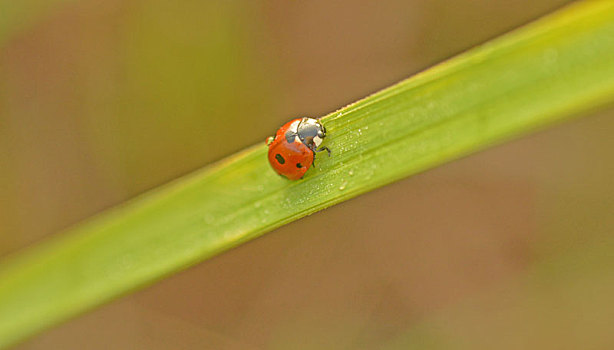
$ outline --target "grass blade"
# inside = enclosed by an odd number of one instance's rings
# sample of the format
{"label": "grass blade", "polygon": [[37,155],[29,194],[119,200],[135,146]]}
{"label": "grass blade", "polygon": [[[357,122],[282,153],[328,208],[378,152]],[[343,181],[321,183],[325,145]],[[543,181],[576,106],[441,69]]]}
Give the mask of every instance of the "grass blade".
{"label": "grass blade", "polygon": [[602,106],[614,101],[614,2],[594,1],[575,4],[533,24],[484,45],[324,117],[329,136],[324,143],[334,151],[331,158],[319,156],[317,164],[302,181],[291,182],[276,176],[267,163],[265,144],[258,145],[184,178],[141,196],[4,262],[0,269],[0,346],[10,345],[45,328],[233,247],[289,222],[378,187],[522,134]]}

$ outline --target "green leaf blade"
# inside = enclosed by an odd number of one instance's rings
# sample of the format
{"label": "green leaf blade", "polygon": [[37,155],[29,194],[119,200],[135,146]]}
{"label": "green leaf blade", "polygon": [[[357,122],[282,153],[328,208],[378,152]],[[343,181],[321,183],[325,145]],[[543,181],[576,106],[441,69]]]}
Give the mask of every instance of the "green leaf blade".
{"label": "green leaf blade", "polygon": [[333,113],[323,119],[329,136],[324,143],[334,151],[331,158],[319,154],[316,164],[303,180],[292,182],[280,178],[269,168],[263,143],[144,195],[72,229],[5,262],[0,270],[0,346],[10,345],[36,332],[238,245],[282,225],[373,189],[489,146],[608,104],[614,100],[614,5],[604,1],[580,3],[448,61]]}

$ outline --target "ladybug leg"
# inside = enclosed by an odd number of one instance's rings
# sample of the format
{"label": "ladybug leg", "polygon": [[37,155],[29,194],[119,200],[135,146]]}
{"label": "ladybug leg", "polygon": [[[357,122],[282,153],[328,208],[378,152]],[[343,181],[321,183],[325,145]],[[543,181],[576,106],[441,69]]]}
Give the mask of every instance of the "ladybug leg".
{"label": "ladybug leg", "polygon": [[323,146],[318,149],[314,151],[316,152],[327,151],[329,158],[331,155],[331,151],[328,147],[324,146]]}

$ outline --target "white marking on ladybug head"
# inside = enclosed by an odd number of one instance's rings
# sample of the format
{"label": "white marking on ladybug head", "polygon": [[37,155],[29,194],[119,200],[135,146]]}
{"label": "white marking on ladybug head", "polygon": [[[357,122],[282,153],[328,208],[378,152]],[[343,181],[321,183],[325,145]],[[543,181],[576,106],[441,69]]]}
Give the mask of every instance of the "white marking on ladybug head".
{"label": "white marking on ladybug head", "polygon": [[304,117],[306,118],[302,118],[301,122],[298,127],[298,135],[301,141],[309,147],[313,149],[320,146],[323,140],[325,134],[324,129],[321,123],[317,119]]}
{"label": "white marking on ladybug head", "polygon": [[296,142],[300,142],[298,135],[298,129],[299,125],[301,122],[301,120],[297,120],[290,124],[289,128],[288,129],[285,134],[286,141],[289,143]]}
{"label": "white marking on ladybug head", "polygon": [[298,132],[298,127],[301,122],[301,120],[297,120],[292,123],[291,122],[289,129],[287,129],[295,134]]}

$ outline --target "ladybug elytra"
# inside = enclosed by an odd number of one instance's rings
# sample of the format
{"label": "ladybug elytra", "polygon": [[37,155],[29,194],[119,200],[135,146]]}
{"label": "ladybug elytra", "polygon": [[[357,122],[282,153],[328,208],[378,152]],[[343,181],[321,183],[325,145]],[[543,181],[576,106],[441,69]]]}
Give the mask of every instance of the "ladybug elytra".
{"label": "ladybug elytra", "polygon": [[314,162],[315,152],[327,151],[330,157],[330,150],[324,146],[320,146],[326,135],[326,130],[319,120],[305,117],[292,120],[281,127],[277,132],[274,137],[269,138],[268,143],[269,148],[268,155],[269,162],[274,170],[280,175],[292,180],[301,179]]}

